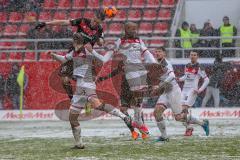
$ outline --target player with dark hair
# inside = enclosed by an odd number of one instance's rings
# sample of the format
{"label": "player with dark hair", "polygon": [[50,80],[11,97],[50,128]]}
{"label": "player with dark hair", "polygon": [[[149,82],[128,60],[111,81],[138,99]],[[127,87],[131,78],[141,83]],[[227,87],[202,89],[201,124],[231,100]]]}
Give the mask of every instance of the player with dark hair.
{"label": "player with dark hair", "polygon": [[[105,16],[106,16],[103,9],[99,9],[95,11],[95,15],[96,16],[91,19],[84,18],[80,18],[68,20],[55,20],[47,22],[41,22],[36,25],[35,29],[40,29],[46,26],[47,25],[69,25],[77,27],[77,32],[81,34],[83,38],[83,44],[91,43],[92,47],[96,42],[99,46],[102,46],[104,42],[103,35],[103,29],[101,25],[101,23],[105,20]],[[72,87],[70,81],[72,77],[73,68],[73,64],[72,60],[70,60],[62,64],[59,74],[62,78],[62,82],[63,86],[67,93],[70,99],[72,99],[73,94]],[[71,47],[69,51],[73,50],[72,49]]]}
{"label": "player with dark hair", "polygon": [[[209,124],[208,120],[200,120],[195,117],[192,116],[187,110],[193,106],[198,95],[199,94],[205,90],[209,82],[209,79],[206,74],[205,71],[204,67],[200,64],[198,62],[198,58],[199,56],[197,51],[194,50],[190,52],[190,58],[191,62],[186,65],[185,68],[184,74],[180,79],[179,77],[177,81],[184,82],[181,99],[182,103],[183,110],[187,117],[187,123],[183,123],[186,127],[185,137],[186,136],[191,136],[193,131],[193,128],[188,125],[193,124],[197,124],[202,127],[205,132],[207,137],[209,134]],[[202,77],[204,83],[199,87],[201,88],[198,87],[199,83],[199,81]]]}

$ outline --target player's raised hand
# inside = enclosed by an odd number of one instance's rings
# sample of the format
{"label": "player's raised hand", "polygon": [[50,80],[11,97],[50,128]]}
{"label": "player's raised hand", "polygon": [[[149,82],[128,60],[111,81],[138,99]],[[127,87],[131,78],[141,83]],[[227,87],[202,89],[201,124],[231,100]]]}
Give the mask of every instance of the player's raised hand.
{"label": "player's raised hand", "polygon": [[38,30],[46,26],[46,23],[44,22],[39,22],[35,27],[35,29],[39,29]]}
{"label": "player's raised hand", "polygon": [[45,52],[47,53],[47,55],[53,58],[54,58],[54,53],[50,51]]}

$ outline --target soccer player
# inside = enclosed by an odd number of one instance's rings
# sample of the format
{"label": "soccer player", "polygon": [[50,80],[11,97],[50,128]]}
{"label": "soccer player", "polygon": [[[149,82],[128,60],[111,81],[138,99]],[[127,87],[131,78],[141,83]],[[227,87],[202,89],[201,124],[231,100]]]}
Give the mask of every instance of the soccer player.
{"label": "soccer player", "polygon": [[155,50],[155,52],[156,58],[159,64],[163,67],[164,72],[165,73],[161,75],[159,88],[164,88],[164,92],[159,97],[155,106],[154,112],[154,116],[158,127],[161,133],[161,135],[158,139],[157,141],[168,141],[169,139],[166,132],[166,125],[162,115],[163,115],[163,113],[167,108],[171,108],[176,120],[179,121],[183,121],[183,118],[178,117],[182,117],[181,96],[181,90],[176,80],[175,81],[175,76],[172,65],[171,64],[165,57],[166,57],[166,51],[164,47],[160,47]]}
{"label": "soccer player", "polygon": [[[198,52],[196,51],[191,51],[190,54],[190,60],[192,61],[185,66],[184,76],[178,79],[178,81],[183,82],[184,82],[181,99],[182,101],[182,105],[184,112],[187,116],[188,122],[183,124],[187,127],[186,128],[185,136],[191,136],[193,131],[193,128],[188,125],[191,124],[197,124],[201,126],[204,130],[207,136],[209,135],[209,121],[207,120],[200,120],[194,117],[188,113],[188,109],[193,106],[198,95],[199,94],[204,91],[204,90],[207,86],[209,82],[209,78],[207,76],[203,67],[203,66],[198,63]],[[200,88],[198,88],[198,85],[201,77],[204,81]]]}
{"label": "soccer player", "polygon": [[[103,56],[99,54],[94,50],[93,49],[92,54],[102,61],[106,62],[112,58],[115,54],[113,53],[119,54],[123,56],[124,70],[125,77],[130,88],[130,91],[133,93],[134,99],[134,118],[133,125],[134,127],[139,129],[139,130],[142,134],[142,138],[144,139],[148,137],[149,132],[147,127],[146,126],[143,121],[142,112],[142,107],[141,105],[143,97],[138,97],[134,96],[136,94],[147,87],[147,70],[146,70],[142,61],[144,61],[144,63],[156,63],[156,61],[152,54],[150,53],[142,40],[138,37],[137,36],[137,26],[136,24],[132,22],[127,22],[124,27],[125,31],[125,35],[121,38],[117,40],[116,44],[116,48],[115,51],[110,51],[106,54]],[[138,137],[138,134],[136,134],[136,137]]]}
{"label": "soccer player", "polygon": [[73,36],[73,42],[74,50],[70,51],[67,55],[63,56],[53,53],[49,53],[53,58],[63,62],[65,62],[69,60],[73,60],[73,75],[76,80],[76,90],[73,96],[71,105],[69,111],[69,120],[71,125],[72,131],[75,141],[75,145],[72,149],[84,149],[84,145],[82,140],[80,124],[78,120],[81,111],[87,103],[91,104],[92,108],[107,112],[111,114],[119,117],[125,121],[131,123],[129,117],[125,115],[118,109],[112,106],[108,105],[104,105],[98,98],[96,94],[96,86],[94,80],[93,82],[92,64],[95,57],[84,47],[84,39],[81,33],[75,33]]}
{"label": "soccer player", "polygon": [[[68,20],[55,20],[47,22],[41,22],[35,26],[36,29],[40,29],[46,26],[47,25],[70,25],[76,27],[77,27],[77,31],[79,34],[80,32],[83,37],[83,43],[85,44],[90,43],[93,45],[96,43],[101,46],[102,46],[104,42],[103,33],[103,29],[101,25],[101,24],[105,19],[105,14],[103,10],[104,9],[100,9],[95,12],[95,16],[91,19],[84,18],[80,18]],[[63,87],[68,95],[71,100],[73,96],[73,94],[72,87],[70,81],[72,77],[73,68],[73,64],[72,60],[70,60],[63,64],[62,65],[59,74],[62,78],[62,81]],[[69,49],[72,50],[72,49],[73,48]]]}

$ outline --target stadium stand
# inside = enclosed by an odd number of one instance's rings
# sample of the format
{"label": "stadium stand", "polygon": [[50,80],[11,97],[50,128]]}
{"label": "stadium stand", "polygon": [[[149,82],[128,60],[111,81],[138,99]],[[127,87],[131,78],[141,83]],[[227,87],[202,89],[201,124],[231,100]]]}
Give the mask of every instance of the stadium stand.
{"label": "stadium stand", "polygon": [[[8,10],[0,12],[0,21],[1,27],[0,36],[3,38],[29,38],[27,34],[32,27],[38,22],[43,21],[50,21],[56,19],[72,19],[82,17],[90,18],[94,15],[93,10],[99,8],[103,6],[116,6],[119,12],[116,17],[112,19],[108,19],[103,26],[105,33],[105,37],[118,36],[122,33],[122,26],[123,22],[130,20],[138,23],[139,32],[143,36],[163,36],[169,34],[169,28],[173,17],[175,12],[175,8],[177,1],[173,0],[123,0],[119,1],[115,0],[71,0],[73,1],[65,0],[44,0],[36,11],[31,10],[26,12]],[[147,45],[151,46],[155,46],[157,41],[147,41]],[[21,45],[15,45],[15,49],[22,49],[27,46]],[[70,30],[71,28],[73,32],[76,31],[76,28],[68,26]],[[26,53],[26,58],[32,58],[29,53]],[[162,41],[159,45],[165,45]],[[10,54],[10,58],[15,57]],[[7,3],[5,8],[8,8]]]}

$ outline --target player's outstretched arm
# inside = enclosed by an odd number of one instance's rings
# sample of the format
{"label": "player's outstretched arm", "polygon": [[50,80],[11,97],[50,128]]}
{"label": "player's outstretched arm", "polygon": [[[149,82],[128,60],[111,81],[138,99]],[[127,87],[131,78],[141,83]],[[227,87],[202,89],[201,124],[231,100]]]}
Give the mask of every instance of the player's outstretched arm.
{"label": "player's outstretched arm", "polygon": [[144,62],[147,63],[157,63],[157,62],[153,55],[152,54],[145,45],[143,41],[141,39],[140,42],[143,58],[144,56]]}
{"label": "player's outstretched arm", "polygon": [[65,56],[62,56],[52,52],[48,52],[48,53],[53,59],[58,61],[62,63],[66,63],[64,62],[68,61]]}
{"label": "player's outstretched arm", "polygon": [[112,58],[114,51],[108,51],[104,56],[95,51],[92,47],[92,46],[87,44],[86,46],[85,44],[85,48],[88,49],[86,50],[92,54],[98,59],[104,63],[108,61]]}
{"label": "player's outstretched arm", "polygon": [[209,83],[209,79],[206,75],[206,77],[204,77],[204,81],[200,88],[197,90],[200,92],[204,91],[208,85]]}
{"label": "player's outstretched arm", "polygon": [[177,78],[176,77],[177,81],[181,82],[185,81],[187,77],[186,76],[186,75],[181,76],[183,77]]}
{"label": "player's outstretched arm", "polygon": [[39,22],[35,27],[35,29],[40,29],[46,26],[47,25],[70,25],[70,20],[52,20],[54,21],[44,22]]}

